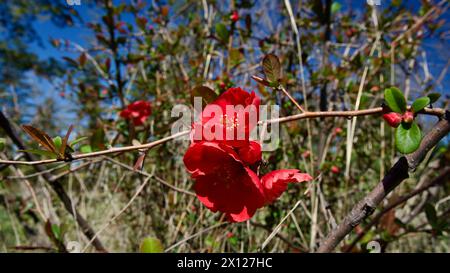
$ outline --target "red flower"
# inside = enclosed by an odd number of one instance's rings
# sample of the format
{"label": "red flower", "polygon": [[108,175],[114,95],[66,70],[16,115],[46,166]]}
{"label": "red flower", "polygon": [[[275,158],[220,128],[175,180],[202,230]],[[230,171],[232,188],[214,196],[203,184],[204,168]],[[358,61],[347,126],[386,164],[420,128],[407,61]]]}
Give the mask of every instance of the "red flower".
{"label": "red flower", "polygon": [[238,222],[244,221],[249,219],[253,216],[257,209],[263,206],[265,202],[264,193],[262,186],[257,175],[245,165],[239,158],[238,154],[230,147],[221,143],[211,142],[199,142],[191,145],[184,156],[184,162],[188,171],[196,181],[194,185],[194,189],[198,198],[206,207],[214,212],[220,211],[226,214],[228,220]]}
{"label": "red flower", "polygon": [[[240,147],[241,154],[236,153],[236,148],[217,142],[207,142],[205,141],[191,144],[184,157],[184,162],[187,169],[195,180],[194,189],[198,198],[206,207],[214,212],[219,211],[225,213],[229,221],[238,222],[246,221],[252,217],[258,208],[260,208],[275,201],[287,188],[287,183],[308,181],[313,178],[307,174],[300,173],[298,170],[280,170],[271,172],[259,179],[257,175],[248,167],[248,164],[261,160],[260,152],[261,148],[257,142],[250,142],[248,147]],[[245,156],[246,160],[242,160],[241,155]]]}
{"label": "red flower", "polygon": [[231,21],[233,22],[237,22],[239,19],[239,15],[237,11],[233,11],[230,17]]}
{"label": "red flower", "polygon": [[139,101],[133,102],[132,104],[128,105],[126,109],[125,109],[120,112],[120,116],[126,119],[130,119],[132,120],[134,125],[137,126],[142,125],[151,114],[151,106],[150,102],[141,100]]}
{"label": "red flower", "polygon": [[213,141],[225,143],[234,147],[239,147],[248,145],[250,133],[257,124],[259,117],[259,112],[260,98],[253,93],[249,93],[239,88],[230,88],[211,103],[206,106],[200,116],[200,120],[193,124],[193,141]]}
{"label": "red flower", "polygon": [[261,179],[261,181],[265,195],[265,200],[267,204],[273,203],[287,188],[288,183],[297,183],[309,181],[313,179],[309,174],[305,173],[300,173],[300,171],[295,169],[289,169],[285,170],[279,170],[273,171],[265,175]]}
{"label": "red flower", "polygon": [[398,127],[402,120],[402,115],[398,113],[394,112],[388,112],[390,113],[383,114],[383,118],[390,126],[395,128]]}
{"label": "red flower", "polygon": [[201,114],[200,120],[194,123],[191,135],[193,144],[188,148],[183,160],[188,171],[195,181],[194,189],[199,200],[209,209],[214,212],[219,211],[224,213],[229,221],[240,222],[250,219],[258,209],[275,201],[287,188],[288,183],[310,181],[312,177],[297,170],[280,170],[271,172],[260,179],[254,171],[261,160],[261,146],[258,142],[250,141],[249,137],[251,132],[258,123],[260,99],[254,92],[249,93],[239,88],[230,88],[220,96],[212,103],[207,105]]}

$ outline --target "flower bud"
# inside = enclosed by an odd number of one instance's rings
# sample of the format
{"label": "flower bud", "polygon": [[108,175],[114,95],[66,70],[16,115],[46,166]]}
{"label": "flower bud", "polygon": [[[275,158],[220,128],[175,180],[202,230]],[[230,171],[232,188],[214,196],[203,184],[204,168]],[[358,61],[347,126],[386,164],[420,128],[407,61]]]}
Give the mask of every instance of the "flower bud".
{"label": "flower bud", "polygon": [[331,168],[331,172],[335,174],[339,174],[340,172],[340,168],[336,166],[332,166]]}
{"label": "flower bud", "polygon": [[239,15],[237,11],[233,11],[230,17],[231,21],[233,22],[237,22],[239,19]]}
{"label": "flower bud", "polygon": [[402,120],[402,115],[398,113],[394,112],[390,112],[390,113],[383,114],[383,118],[390,126],[395,128],[398,127]]}
{"label": "flower bud", "polygon": [[406,123],[412,123],[412,122],[414,119],[414,114],[410,111],[406,111],[403,115],[403,121]]}
{"label": "flower bud", "polygon": [[343,132],[342,128],[338,127],[334,129],[334,135],[339,135]]}

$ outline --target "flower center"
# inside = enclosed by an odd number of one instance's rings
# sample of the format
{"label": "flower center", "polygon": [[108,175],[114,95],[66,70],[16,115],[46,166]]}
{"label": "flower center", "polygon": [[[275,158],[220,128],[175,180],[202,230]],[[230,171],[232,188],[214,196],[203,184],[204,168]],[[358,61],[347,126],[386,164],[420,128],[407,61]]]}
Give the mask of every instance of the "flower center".
{"label": "flower center", "polygon": [[231,129],[236,128],[240,125],[239,124],[237,117],[230,117],[226,114],[225,114],[221,117],[223,125],[228,129],[228,128]]}

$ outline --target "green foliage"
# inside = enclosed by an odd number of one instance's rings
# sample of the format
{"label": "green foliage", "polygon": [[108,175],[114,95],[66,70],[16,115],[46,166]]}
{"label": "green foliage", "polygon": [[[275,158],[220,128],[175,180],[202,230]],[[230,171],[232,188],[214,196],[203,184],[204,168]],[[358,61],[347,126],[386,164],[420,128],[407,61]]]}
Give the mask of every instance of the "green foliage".
{"label": "green foliage", "polygon": [[401,91],[397,88],[396,87],[393,87],[385,89],[384,94],[384,98],[387,104],[392,111],[399,113],[404,113],[406,110],[406,101],[404,96]]}
{"label": "green foliage", "polygon": [[430,103],[434,103],[435,102],[440,98],[441,94],[439,93],[431,93],[427,96],[430,98]]}
{"label": "green foliage", "polygon": [[420,111],[430,104],[431,100],[429,97],[423,97],[419,98],[413,102],[412,107],[413,112],[416,113]]}
{"label": "green foliage", "polygon": [[140,252],[143,253],[160,253],[164,252],[164,248],[160,240],[154,237],[146,237],[142,242],[140,246]]}
{"label": "green foliage", "polygon": [[83,153],[89,153],[93,152],[91,145],[84,145],[80,147],[80,152]]}
{"label": "green foliage", "polygon": [[339,12],[341,10],[342,6],[339,2],[333,2],[332,6],[331,7],[331,11],[333,14]]}
{"label": "green foliage", "polygon": [[421,130],[415,122],[411,123],[412,124],[401,123],[399,127],[395,131],[395,141],[396,147],[398,151],[404,154],[408,154],[413,152],[419,148],[422,138]]}
{"label": "green foliage", "polygon": [[216,23],[215,30],[217,35],[219,39],[225,43],[228,43],[229,35],[230,35],[228,30],[224,23],[218,23],[217,25]]}

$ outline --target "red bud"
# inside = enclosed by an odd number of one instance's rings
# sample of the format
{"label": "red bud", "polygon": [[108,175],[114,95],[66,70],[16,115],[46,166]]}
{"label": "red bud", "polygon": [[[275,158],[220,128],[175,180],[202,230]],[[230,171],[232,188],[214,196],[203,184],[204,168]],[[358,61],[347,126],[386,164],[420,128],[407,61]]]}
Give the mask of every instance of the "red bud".
{"label": "red bud", "polygon": [[414,119],[414,114],[410,111],[406,111],[403,115],[403,121],[406,123],[411,123]]}
{"label": "red bud", "polygon": [[343,132],[342,128],[338,127],[336,129],[335,127],[334,134],[337,135],[338,135],[342,133]]}
{"label": "red bud", "polygon": [[332,166],[331,168],[331,172],[335,174],[339,174],[340,172],[340,168],[336,166]]}
{"label": "red bud", "polygon": [[390,113],[383,114],[383,118],[390,126],[395,128],[398,127],[402,120],[402,115],[398,113],[394,112],[390,112]]}
{"label": "red bud", "polygon": [[239,15],[237,11],[233,11],[232,16],[231,14],[230,18],[232,22],[237,22],[239,19]]}

